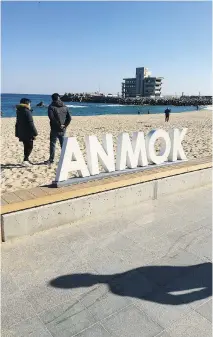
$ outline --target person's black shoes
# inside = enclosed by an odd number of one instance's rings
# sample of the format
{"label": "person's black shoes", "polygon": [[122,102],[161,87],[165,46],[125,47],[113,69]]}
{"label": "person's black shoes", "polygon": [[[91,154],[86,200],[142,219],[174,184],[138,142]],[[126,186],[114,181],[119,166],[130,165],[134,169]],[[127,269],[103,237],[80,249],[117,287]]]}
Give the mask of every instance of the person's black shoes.
{"label": "person's black shoes", "polygon": [[48,161],[43,162],[48,165],[51,165],[55,162],[51,160],[46,160]]}

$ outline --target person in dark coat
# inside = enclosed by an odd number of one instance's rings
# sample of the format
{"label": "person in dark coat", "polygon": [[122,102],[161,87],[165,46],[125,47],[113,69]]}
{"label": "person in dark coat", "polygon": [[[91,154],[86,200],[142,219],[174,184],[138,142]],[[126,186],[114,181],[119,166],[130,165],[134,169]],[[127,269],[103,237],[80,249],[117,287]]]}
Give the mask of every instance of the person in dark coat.
{"label": "person in dark coat", "polygon": [[24,148],[24,159],[23,164],[26,166],[32,165],[29,161],[29,157],[33,149],[33,142],[38,134],[33,120],[31,106],[30,107],[31,102],[28,98],[23,98],[20,100],[20,104],[16,106],[16,115],[15,136],[20,139],[18,141],[23,142]]}
{"label": "person in dark coat", "polygon": [[44,101],[42,101],[35,106],[40,107],[45,107],[44,103],[42,102]]}
{"label": "person in dark coat", "polygon": [[167,109],[165,111],[165,122],[169,122],[170,115],[171,111],[172,110],[167,107]]}
{"label": "person in dark coat", "polygon": [[66,107],[64,103],[60,100],[60,95],[56,93],[52,95],[52,103],[49,105],[48,110],[48,115],[50,122],[50,157],[48,161],[46,163],[51,165],[54,161],[55,153],[55,148],[57,140],[58,139],[61,147],[61,149],[63,145],[63,141],[66,130],[71,121],[71,117],[69,113],[68,107]]}

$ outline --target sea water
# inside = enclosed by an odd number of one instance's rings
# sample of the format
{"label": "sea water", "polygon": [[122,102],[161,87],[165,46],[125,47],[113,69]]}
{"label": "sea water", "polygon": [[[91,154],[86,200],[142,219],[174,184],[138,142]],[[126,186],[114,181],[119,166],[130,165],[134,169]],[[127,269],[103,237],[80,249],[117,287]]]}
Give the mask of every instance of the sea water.
{"label": "sea water", "polygon": [[[147,105],[143,106],[111,104],[106,104],[71,102],[65,102],[73,116],[83,116],[106,115],[116,114],[129,115],[137,115],[140,110],[140,114],[148,114],[146,113],[154,114],[163,113],[167,106],[151,106]],[[16,117],[16,106],[20,101],[20,99],[24,97],[30,99],[32,103],[33,113],[34,116],[47,116],[47,107],[42,108],[35,106],[42,101],[47,106],[51,103],[51,95],[19,94],[1,94],[1,112],[3,113],[3,117]],[[193,111],[197,109],[193,106],[168,106],[172,109],[170,110],[175,113],[187,111]]]}

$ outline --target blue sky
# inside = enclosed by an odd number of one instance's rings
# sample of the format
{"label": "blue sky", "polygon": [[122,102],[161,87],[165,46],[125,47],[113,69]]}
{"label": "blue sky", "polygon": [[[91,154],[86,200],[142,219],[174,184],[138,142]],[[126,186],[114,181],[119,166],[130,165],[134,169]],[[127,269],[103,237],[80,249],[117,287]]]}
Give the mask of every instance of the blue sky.
{"label": "blue sky", "polygon": [[211,94],[212,60],[211,13],[211,2],[169,2],[52,2],[16,2],[2,2],[2,92],[13,93],[43,93],[49,94],[53,92],[90,92],[97,91],[99,87],[102,92],[109,93],[116,93],[121,91],[121,82],[124,77],[135,77],[135,68],[139,66],[149,67],[153,75],[164,77],[163,94],[179,94],[183,91],[187,94]]}

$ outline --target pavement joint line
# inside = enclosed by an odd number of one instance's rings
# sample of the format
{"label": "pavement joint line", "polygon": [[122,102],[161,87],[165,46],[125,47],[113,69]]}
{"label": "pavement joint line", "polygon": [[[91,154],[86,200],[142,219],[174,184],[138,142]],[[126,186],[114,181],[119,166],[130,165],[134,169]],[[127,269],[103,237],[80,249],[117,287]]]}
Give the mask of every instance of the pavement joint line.
{"label": "pavement joint line", "polygon": [[200,304],[199,303],[197,307],[191,307],[191,309],[197,313],[208,321],[210,322],[212,321],[210,321],[206,318],[203,316],[198,312],[196,310],[201,307],[207,303],[212,300],[212,295],[207,299],[206,300],[206,301]]}
{"label": "pavement joint line", "polygon": [[[74,337],[85,331],[94,326],[97,324],[100,324],[102,327],[102,322],[103,322],[107,319],[113,316],[118,313],[124,309],[134,305],[134,303],[131,303],[119,309],[106,317],[96,322],[88,327],[77,333],[71,336],[72,337]],[[105,328],[104,329],[109,333]],[[88,310],[86,307],[85,308]],[[111,336],[111,333],[110,334]]]}
{"label": "pavement joint line", "polygon": [[150,316],[140,307],[135,303],[133,301],[133,305],[145,316],[154,323],[159,326],[162,330],[160,333],[162,333],[164,329],[164,327],[162,326]]}
{"label": "pavement joint line", "polygon": [[114,337],[104,326],[100,321],[99,323],[104,330],[111,336]]}

